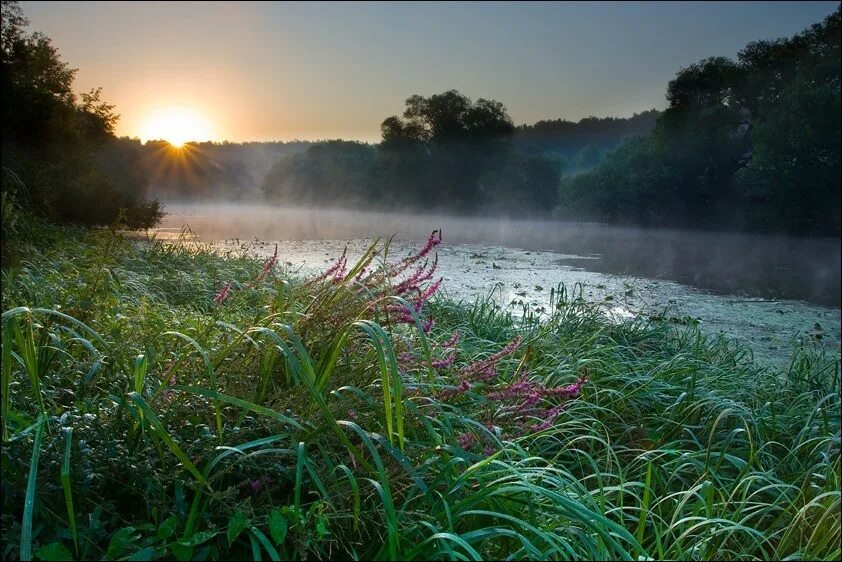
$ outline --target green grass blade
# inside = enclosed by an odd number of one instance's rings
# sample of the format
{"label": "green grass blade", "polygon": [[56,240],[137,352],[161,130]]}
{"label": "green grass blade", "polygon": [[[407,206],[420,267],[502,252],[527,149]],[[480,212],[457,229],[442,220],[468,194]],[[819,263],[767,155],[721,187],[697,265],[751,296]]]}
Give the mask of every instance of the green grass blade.
{"label": "green grass blade", "polygon": [[42,413],[39,417],[38,425],[34,439],[33,450],[30,464],[30,468],[25,496],[22,525],[21,524],[20,560],[25,561],[31,560],[32,556],[32,525],[35,496],[37,484],[37,474],[44,428],[47,418],[46,414]]}
{"label": "green grass blade", "polygon": [[206,479],[198,470],[168,433],[153,411],[143,398],[134,391],[128,394],[132,400],[139,406],[158,437],[163,441],[178,459],[184,467],[187,470],[201,483],[207,485],[208,483]]}
{"label": "green grass blade", "polygon": [[78,545],[78,535],[76,523],[75,512],[73,503],[71,481],[70,477],[71,471],[70,465],[72,449],[72,440],[73,428],[68,428],[66,432],[64,458],[62,463],[60,476],[64,494],[66,508],[74,543],[74,548],[77,558],[79,554]]}

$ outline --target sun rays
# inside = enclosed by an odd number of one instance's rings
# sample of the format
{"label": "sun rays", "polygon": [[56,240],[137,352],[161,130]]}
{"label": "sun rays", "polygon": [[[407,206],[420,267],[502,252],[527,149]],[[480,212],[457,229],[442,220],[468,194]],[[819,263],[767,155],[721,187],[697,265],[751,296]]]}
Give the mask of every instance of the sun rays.
{"label": "sun rays", "polygon": [[206,116],[188,107],[174,107],[160,108],[149,115],[144,120],[141,131],[141,137],[143,141],[154,140],[164,140],[174,147],[179,148],[184,146],[188,141],[200,141],[211,140],[214,136],[213,124]]}

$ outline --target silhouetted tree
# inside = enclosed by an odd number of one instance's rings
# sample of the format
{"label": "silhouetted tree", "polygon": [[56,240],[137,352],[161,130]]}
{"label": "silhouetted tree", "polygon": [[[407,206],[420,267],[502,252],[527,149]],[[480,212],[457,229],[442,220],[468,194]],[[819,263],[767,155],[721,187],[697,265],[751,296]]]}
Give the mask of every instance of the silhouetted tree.
{"label": "silhouetted tree", "polygon": [[160,219],[161,207],[157,202],[145,203],[142,199],[146,183],[134,166],[131,179],[121,175],[121,165],[107,165],[107,155],[121,150],[114,135],[114,126],[118,118],[112,105],[101,100],[101,88],[81,94],[80,102],[72,91],[75,71],[64,62],[49,38],[38,32],[27,34],[24,29],[29,24],[17,3],[3,0],[2,11],[0,101],[2,108],[2,163],[28,188],[16,196],[22,204],[54,220],[94,225],[108,224],[117,219],[122,208],[129,226],[149,227]]}
{"label": "silhouetted tree", "polygon": [[737,62],[723,57],[705,59],[681,70],[667,87],[668,108],[658,119],[652,135],[620,147],[592,172],[561,181],[559,213],[565,216],[702,227],[735,227],[756,230],[782,230],[797,233],[840,234],[840,10],[829,17],[792,38],[749,43],[739,54]]}

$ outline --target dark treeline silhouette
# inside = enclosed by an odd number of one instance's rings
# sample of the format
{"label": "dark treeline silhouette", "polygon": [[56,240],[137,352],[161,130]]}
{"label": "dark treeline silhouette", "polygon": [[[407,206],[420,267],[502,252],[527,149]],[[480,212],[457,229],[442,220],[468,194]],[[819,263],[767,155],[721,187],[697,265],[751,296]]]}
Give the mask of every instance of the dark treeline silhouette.
{"label": "dark treeline silhouette", "polygon": [[139,147],[133,141],[115,138],[114,126],[119,116],[114,111],[114,106],[102,101],[100,88],[77,96],[71,91],[76,70],[68,67],[48,37],[38,32],[29,34],[24,31],[28,23],[17,3],[2,1],[2,77],[0,81],[0,103],[2,107],[3,227],[4,244],[14,222],[15,208],[26,207],[52,220],[90,225],[112,224],[124,211],[123,221],[128,227],[140,228],[154,225],[161,217],[161,206],[157,201],[145,202],[148,180],[142,170]]}
{"label": "dark treeline silhouette", "polygon": [[212,198],[230,201],[254,200],[262,197],[262,182],[275,162],[285,156],[302,152],[314,143],[305,141],[277,142],[190,142],[176,149],[164,140],[149,141],[141,145],[139,140],[135,140],[142,157],[138,162],[139,172],[148,178],[150,195],[166,200],[188,200],[200,198]]}
{"label": "dark treeline silhouette", "polygon": [[658,118],[654,133],[623,144],[596,170],[562,180],[558,210],[560,216],[619,222],[832,235],[840,233],[840,9],[823,21],[788,39],[752,42],[740,51],[736,61],[724,57],[708,58],[681,70],[667,87],[668,109]]}
{"label": "dark treeline silhouette", "polygon": [[381,123],[382,142],[375,146],[345,141],[333,141],[308,148],[306,152],[280,159],[265,179],[263,189],[267,199],[283,203],[296,202],[388,208],[403,207],[455,212],[474,212],[515,213],[549,211],[555,201],[561,170],[559,162],[546,156],[535,148],[514,144],[515,128],[504,105],[497,101],[480,98],[475,102],[454,89],[427,97],[415,95],[407,99],[403,117],[390,116]]}
{"label": "dark treeline silhouette", "polygon": [[117,115],[96,89],[77,97],[71,90],[75,70],[67,67],[46,35],[23,32],[27,23],[17,3],[3,1],[2,46],[3,221],[16,205],[26,205],[51,219],[93,225],[111,224],[123,208],[128,226],[146,227],[160,220],[161,206],[152,196],[168,202],[207,199],[223,201],[263,200],[277,204],[376,209],[419,209],[457,213],[551,215],[571,219],[652,225],[839,235],[840,223],[840,12],[792,38],[749,43],[735,59],[708,58],[679,71],[666,90],[669,106],[663,113],[653,109],[625,118],[586,118],[574,123],[559,118],[516,127],[503,104],[493,99],[471,99],[456,90],[407,98],[403,113],[383,119],[379,144],[349,141],[238,143],[190,143],[178,149],[165,142],[114,137]]}
{"label": "dark treeline silhouette", "polygon": [[629,118],[619,118],[611,117],[601,118],[592,116],[584,118],[576,122],[560,119],[539,121],[532,125],[521,125],[516,128],[515,142],[525,145],[532,145],[562,161],[565,174],[570,175],[593,168],[602,161],[607,153],[629,138],[651,133],[661,112],[653,109],[637,113]]}

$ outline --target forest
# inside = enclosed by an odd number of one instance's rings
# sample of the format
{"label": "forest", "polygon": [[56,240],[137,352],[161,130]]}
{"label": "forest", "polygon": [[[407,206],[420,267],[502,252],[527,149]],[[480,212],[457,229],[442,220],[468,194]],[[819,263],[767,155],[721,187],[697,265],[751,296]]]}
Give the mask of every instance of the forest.
{"label": "forest", "polygon": [[75,73],[43,33],[26,34],[23,13],[4,18],[2,67],[4,199],[12,198],[54,220],[92,225],[110,224],[122,211],[132,226],[152,225],[161,217],[161,201],[219,200],[224,201],[262,200],[281,205],[323,205],[383,209],[421,209],[450,213],[556,217],[560,219],[690,228],[825,235],[840,234],[840,11],[791,38],[750,42],[732,59],[716,56],[682,68],[666,87],[667,110],[647,110],[627,118],[585,118],[575,122],[558,119],[516,126],[503,103],[493,99],[472,99],[456,90],[408,97],[402,114],[383,119],[379,144],[344,140],[234,143],[194,142],[177,149],[164,142],[115,137],[114,128],[119,116],[96,89],[76,97],[72,88]]}

